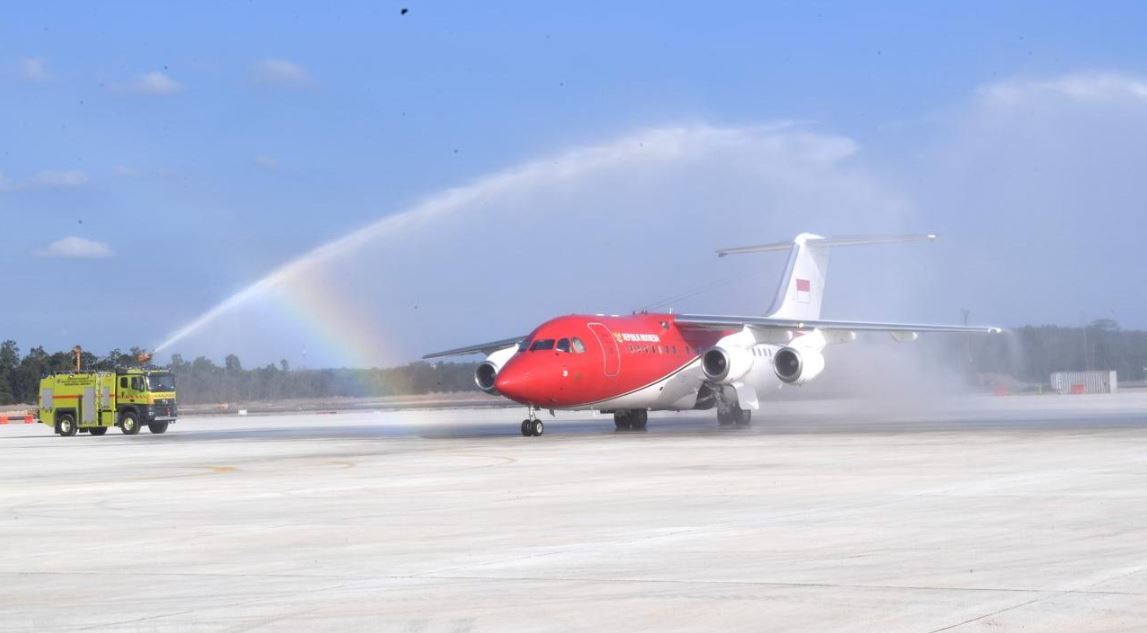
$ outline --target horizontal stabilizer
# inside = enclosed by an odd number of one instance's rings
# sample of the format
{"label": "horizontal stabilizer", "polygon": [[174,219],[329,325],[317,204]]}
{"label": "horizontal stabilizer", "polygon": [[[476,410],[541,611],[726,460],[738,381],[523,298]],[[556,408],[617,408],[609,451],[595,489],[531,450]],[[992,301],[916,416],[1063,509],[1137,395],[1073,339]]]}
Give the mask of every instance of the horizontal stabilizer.
{"label": "horizontal stabilizer", "polygon": [[[828,238],[810,236],[803,241],[810,244],[814,244],[818,247],[830,247],[898,243],[924,241],[934,241],[938,236],[934,234],[903,234],[897,235],[863,236],[847,236]],[[771,243],[722,249],[716,251],[720,258],[728,255],[775,251],[791,251],[794,245],[793,241]]]}

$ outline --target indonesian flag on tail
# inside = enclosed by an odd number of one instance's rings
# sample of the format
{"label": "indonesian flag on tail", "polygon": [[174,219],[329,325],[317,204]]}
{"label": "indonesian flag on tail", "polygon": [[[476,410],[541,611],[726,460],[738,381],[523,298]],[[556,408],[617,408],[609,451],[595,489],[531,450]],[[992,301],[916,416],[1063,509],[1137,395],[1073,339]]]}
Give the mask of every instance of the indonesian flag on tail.
{"label": "indonesian flag on tail", "polygon": [[804,303],[809,303],[811,300],[811,281],[807,279],[796,278],[796,295],[795,300]]}

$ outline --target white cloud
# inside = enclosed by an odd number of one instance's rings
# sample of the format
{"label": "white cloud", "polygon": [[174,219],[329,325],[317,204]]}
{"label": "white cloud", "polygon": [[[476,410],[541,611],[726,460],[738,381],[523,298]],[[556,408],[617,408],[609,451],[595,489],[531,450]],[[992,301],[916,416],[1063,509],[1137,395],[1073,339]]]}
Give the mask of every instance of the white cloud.
{"label": "white cloud", "polygon": [[1129,326],[1143,327],[1143,301],[1126,289],[1136,287],[1135,272],[1142,269],[1141,231],[1147,187],[1139,168],[1147,159],[1147,78],[1126,72],[1098,71],[1000,81],[981,87],[948,115],[921,159],[901,167],[920,207],[929,209],[936,230],[950,239],[938,247],[959,263],[960,273],[936,283],[933,302],[938,305],[960,296],[984,319],[1011,322],[1074,324],[1107,315]]}
{"label": "white cloud", "polygon": [[46,60],[42,58],[26,58],[19,61],[19,73],[21,77],[28,81],[40,83],[50,80],[51,76],[47,69]]}
{"label": "white cloud", "polygon": [[311,88],[314,84],[313,78],[305,68],[295,63],[281,59],[267,59],[256,63],[253,67],[253,77],[256,83],[280,88],[295,89]]}
{"label": "white cloud", "polygon": [[184,87],[160,71],[153,71],[142,75],[122,87],[124,91],[138,94],[155,95],[160,96],[176,94],[182,91]]}
{"label": "white cloud", "polygon": [[81,186],[87,183],[89,179],[86,173],[78,170],[71,170],[67,171],[48,171],[40,172],[32,176],[26,183],[26,188],[72,188]]}
{"label": "white cloud", "polygon": [[1074,73],[1047,80],[1008,80],[981,87],[977,92],[982,99],[990,103],[1005,104],[1017,104],[1031,99],[1064,98],[1085,102],[1147,101],[1147,80],[1128,74],[1109,72]]}
{"label": "white cloud", "polygon": [[63,189],[80,187],[88,183],[89,179],[85,172],[77,170],[67,170],[63,171],[45,171],[39,172],[24,180],[18,181],[11,181],[0,174],[0,192],[7,192],[42,189]]}
{"label": "white cloud", "polygon": [[56,241],[50,244],[45,248],[37,252],[37,255],[45,257],[76,258],[103,258],[110,257],[114,254],[110,246],[105,243],[90,240],[75,236],[71,236]]}
{"label": "white cloud", "polygon": [[255,162],[258,166],[268,170],[277,170],[280,168],[280,164],[278,160],[272,156],[266,155],[260,155],[255,158]]}

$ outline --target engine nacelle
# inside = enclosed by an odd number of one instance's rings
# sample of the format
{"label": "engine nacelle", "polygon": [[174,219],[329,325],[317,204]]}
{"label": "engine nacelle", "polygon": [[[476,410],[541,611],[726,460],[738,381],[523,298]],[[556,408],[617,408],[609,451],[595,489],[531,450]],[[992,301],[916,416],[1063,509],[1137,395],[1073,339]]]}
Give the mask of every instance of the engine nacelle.
{"label": "engine nacelle", "polygon": [[744,377],[752,369],[755,357],[749,350],[738,347],[727,347],[717,346],[706,351],[702,357],[701,363],[704,374],[709,381],[718,384],[730,384]]}
{"label": "engine nacelle", "polygon": [[790,347],[785,347],[776,352],[773,364],[776,375],[784,383],[796,385],[803,384],[813,379],[822,373],[825,367],[824,355],[817,351],[801,350]]}
{"label": "engine nacelle", "polygon": [[494,352],[487,357],[476,369],[474,377],[476,385],[484,392],[493,395],[498,395],[498,391],[494,387],[496,378],[499,371],[517,350],[517,344]]}

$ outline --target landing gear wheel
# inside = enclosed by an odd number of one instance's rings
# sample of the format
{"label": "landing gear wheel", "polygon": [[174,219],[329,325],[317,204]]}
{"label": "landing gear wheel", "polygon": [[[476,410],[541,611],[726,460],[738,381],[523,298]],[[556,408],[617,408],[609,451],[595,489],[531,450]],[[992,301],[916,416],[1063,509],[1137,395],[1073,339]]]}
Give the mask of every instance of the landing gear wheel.
{"label": "landing gear wheel", "polygon": [[56,421],[56,431],[59,435],[67,437],[75,436],[78,430],[77,426],[74,419],[71,415],[65,414],[66,415],[59,416]]}
{"label": "landing gear wheel", "polygon": [[139,433],[140,429],[140,425],[137,417],[135,413],[129,411],[121,414],[121,430],[124,435],[134,435]]}
{"label": "landing gear wheel", "polygon": [[532,435],[532,428],[531,421],[527,419],[521,423],[521,435],[528,437]]}
{"label": "landing gear wheel", "polygon": [[163,422],[154,422],[148,423],[148,427],[150,432],[154,434],[162,434],[166,432],[170,423],[165,421]]}
{"label": "landing gear wheel", "polygon": [[738,409],[734,410],[734,422],[737,428],[749,428],[751,425],[752,410]]}
{"label": "landing gear wheel", "polygon": [[647,410],[642,409],[640,410],[631,411],[630,426],[630,430],[641,431],[645,431],[647,426],[648,414]]}
{"label": "landing gear wheel", "polygon": [[533,420],[531,424],[531,432],[533,436],[541,436],[544,432],[544,423],[540,420]]}
{"label": "landing gear wheel", "polygon": [[621,410],[623,411],[615,411],[614,414],[615,427],[616,431],[625,431],[631,429],[632,417],[629,411]]}
{"label": "landing gear wheel", "polygon": [[107,427],[94,427],[89,429],[89,433],[94,436],[101,436],[105,435],[108,429]]}
{"label": "landing gear wheel", "polygon": [[727,427],[733,424],[733,419],[731,411],[724,411],[718,408],[717,417],[718,425],[721,427]]}

